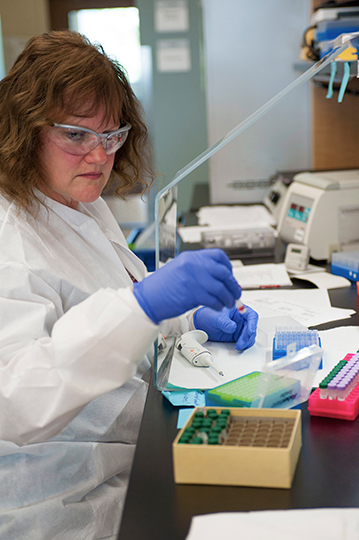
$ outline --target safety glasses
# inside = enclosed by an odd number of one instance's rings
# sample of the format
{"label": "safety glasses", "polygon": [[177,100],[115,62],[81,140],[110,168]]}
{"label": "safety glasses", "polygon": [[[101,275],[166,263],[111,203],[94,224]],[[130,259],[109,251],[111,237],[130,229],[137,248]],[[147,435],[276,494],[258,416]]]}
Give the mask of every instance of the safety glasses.
{"label": "safety glasses", "polygon": [[51,122],[51,125],[48,131],[48,136],[59,148],[72,155],[84,155],[90,152],[101,142],[107,156],[116,152],[126,141],[131,125],[127,124],[119,129],[112,132],[99,134],[87,128],[76,126]]}

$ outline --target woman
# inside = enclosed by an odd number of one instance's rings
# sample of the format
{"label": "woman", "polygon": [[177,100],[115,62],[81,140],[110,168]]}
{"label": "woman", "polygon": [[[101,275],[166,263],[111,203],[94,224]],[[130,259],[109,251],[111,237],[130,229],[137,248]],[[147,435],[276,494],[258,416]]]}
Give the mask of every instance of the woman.
{"label": "woman", "polygon": [[[146,189],[153,175],[146,154],[146,129],[141,119],[140,108],[122,70],[82,36],[70,31],[53,32],[31,39],[10,72],[0,83],[0,478],[0,539],[73,539],[116,538],[132,459],[148,385],[146,381],[150,364],[146,356],[159,332],[180,334],[196,327],[207,331],[210,339],[232,341],[239,350],[251,346],[255,339],[257,316],[250,308],[241,316],[234,306],[242,291],[233,277],[229,260],[221,250],[203,250],[184,254],[147,277],[145,267],[128,248],[123,235],[101,196],[104,187],[119,179],[118,195],[123,197],[135,183],[142,182]],[[193,309],[202,306],[195,314],[193,323]]]}

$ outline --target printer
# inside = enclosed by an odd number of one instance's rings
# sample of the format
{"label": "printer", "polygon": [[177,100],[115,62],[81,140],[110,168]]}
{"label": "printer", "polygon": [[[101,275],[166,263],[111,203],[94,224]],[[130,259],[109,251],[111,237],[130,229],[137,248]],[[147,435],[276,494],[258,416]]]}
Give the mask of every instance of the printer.
{"label": "printer", "polygon": [[278,222],[278,233],[285,243],[294,243],[308,246],[310,253],[310,257],[316,260],[330,260],[333,252],[354,250],[359,248],[359,169],[322,172],[303,172],[294,176],[294,180],[288,188],[283,201]]}

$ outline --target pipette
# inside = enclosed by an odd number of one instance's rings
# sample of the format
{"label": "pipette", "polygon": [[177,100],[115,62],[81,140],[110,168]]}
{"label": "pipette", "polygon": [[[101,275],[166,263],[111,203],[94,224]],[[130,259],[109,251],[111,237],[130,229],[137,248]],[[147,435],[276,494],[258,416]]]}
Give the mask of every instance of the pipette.
{"label": "pipette", "polygon": [[206,332],[199,330],[195,330],[183,334],[179,339],[176,345],[177,348],[186,359],[195,367],[211,367],[219,376],[224,376],[224,374],[213,362],[211,358],[212,356],[210,352],[201,345],[206,342],[208,338]]}

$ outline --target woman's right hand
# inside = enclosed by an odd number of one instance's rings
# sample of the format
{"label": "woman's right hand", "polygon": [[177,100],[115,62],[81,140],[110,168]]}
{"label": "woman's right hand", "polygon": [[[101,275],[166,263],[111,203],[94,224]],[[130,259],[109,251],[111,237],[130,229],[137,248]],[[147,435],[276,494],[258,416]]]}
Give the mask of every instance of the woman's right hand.
{"label": "woman's right hand", "polygon": [[149,318],[156,324],[165,319],[172,318],[198,306],[207,306],[219,311],[224,307],[232,308],[236,301],[241,295],[241,288],[233,276],[231,263],[227,255],[220,249],[204,249],[197,251],[186,251],[141,281],[134,284],[133,292],[138,302]]}

